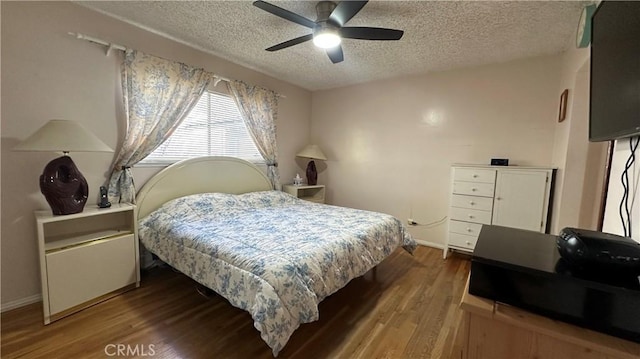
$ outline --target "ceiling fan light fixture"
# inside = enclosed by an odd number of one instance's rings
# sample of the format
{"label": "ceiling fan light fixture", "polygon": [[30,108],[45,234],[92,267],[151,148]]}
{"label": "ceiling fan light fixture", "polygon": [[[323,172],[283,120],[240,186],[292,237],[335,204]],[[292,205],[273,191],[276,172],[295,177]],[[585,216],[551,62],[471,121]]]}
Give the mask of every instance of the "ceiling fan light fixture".
{"label": "ceiling fan light fixture", "polygon": [[400,30],[384,28],[359,26],[353,27],[343,26],[352,18],[367,4],[369,0],[361,1],[343,1],[337,2],[326,0],[319,1],[316,6],[317,17],[315,21],[262,0],[254,0],[253,5],[283,19],[303,26],[311,30],[311,32],[264,49],[270,52],[281,50],[312,40],[316,47],[324,49],[331,62],[335,64],[344,61],[344,54],[341,45],[342,38],[360,40],[400,40],[404,32]]}
{"label": "ceiling fan light fixture", "polygon": [[313,36],[313,41],[314,45],[320,48],[326,49],[331,48],[338,46],[341,42],[341,38],[336,30],[332,29],[325,28],[315,32]]}

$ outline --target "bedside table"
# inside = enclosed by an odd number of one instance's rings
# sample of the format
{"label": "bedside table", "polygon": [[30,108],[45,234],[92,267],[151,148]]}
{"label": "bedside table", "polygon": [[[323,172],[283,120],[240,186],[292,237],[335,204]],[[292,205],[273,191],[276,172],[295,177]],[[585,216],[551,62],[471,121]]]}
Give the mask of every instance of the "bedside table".
{"label": "bedside table", "polygon": [[101,209],[96,206],[86,206],[83,212],[69,215],[54,215],[49,211],[35,211],[37,229],[44,316],[44,323],[47,324],[99,302],[139,286],[140,281],[136,210],[136,206],[129,204],[115,204],[109,208]]}
{"label": "bedside table", "polygon": [[283,191],[301,199],[317,203],[325,203],[325,185],[302,185],[298,186],[290,184],[286,184],[288,185],[283,185]]}

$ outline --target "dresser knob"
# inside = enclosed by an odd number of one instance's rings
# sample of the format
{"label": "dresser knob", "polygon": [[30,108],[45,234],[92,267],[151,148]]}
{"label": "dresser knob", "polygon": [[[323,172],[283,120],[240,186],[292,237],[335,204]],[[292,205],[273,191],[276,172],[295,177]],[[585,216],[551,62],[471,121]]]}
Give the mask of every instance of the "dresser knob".
{"label": "dresser knob", "polygon": [[471,245],[471,242],[470,241],[466,241],[467,246],[468,245]]}
{"label": "dresser knob", "polygon": [[466,232],[471,232],[473,231],[469,228],[465,229],[468,231]]}
{"label": "dresser knob", "polygon": [[467,216],[471,219],[475,217],[473,215],[469,215]]}
{"label": "dresser knob", "polygon": [[473,188],[471,189],[473,192],[477,191],[477,188]]}
{"label": "dresser knob", "polygon": [[494,199],[498,200],[501,200],[501,197],[497,197]]}
{"label": "dresser knob", "polygon": [[471,201],[468,203],[473,206],[474,204],[475,206],[475,202]]}
{"label": "dresser knob", "polygon": [[478,176],[479,175],[475,174],[471,176],[474,178],[477,178]]}

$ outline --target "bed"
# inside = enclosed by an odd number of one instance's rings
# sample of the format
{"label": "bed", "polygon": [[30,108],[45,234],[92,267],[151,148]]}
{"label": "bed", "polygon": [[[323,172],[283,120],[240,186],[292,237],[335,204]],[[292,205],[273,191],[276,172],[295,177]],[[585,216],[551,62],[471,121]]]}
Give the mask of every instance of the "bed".
{"label": "bed", "polygon": [[260,169],[247,161],[228,157],[201,157],[180,162],[166,168],[150,179],[139,192],[137,197],[139,238],[144,247],[166,263],[227,299],[232,305],[249,312],[260,335],[276,357],[300,324],[311,322],[319,318],[318,303],[347,284],[351,279],[364,275],[400,246],[411,253],[416,245],[399,220],[389,215],[304,201],[282,192],[271,190],[270,182]]}

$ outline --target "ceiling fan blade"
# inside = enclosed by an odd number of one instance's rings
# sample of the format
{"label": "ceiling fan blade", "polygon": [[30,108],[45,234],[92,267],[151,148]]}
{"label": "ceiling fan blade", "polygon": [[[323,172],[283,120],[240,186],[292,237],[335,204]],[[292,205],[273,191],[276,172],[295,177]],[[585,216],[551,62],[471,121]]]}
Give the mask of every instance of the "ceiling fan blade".
{"label": "ceiling fan blade", "polygon": [[336,7],[330,15],[329,18],[334,24],[340,27],[344,25],[347,22],[354,16],[365,6],[368,1],[341,1]]}
{"label": "ceiling fan blade", "polygon": [[292,39],[276,45],[270,47],[265,50],[271,52],[280,50],[289,47],[311,40],[313,38],[313,34],[309,34],[296,38]]}
{"label": "ceiling fan blade", "polygon": [[264,1],[259,0],[253,2],[253,5],[272,14],[287,20],[301,25],[312,29],[316,27],[316,23],[309,19],[277,6],[271,4]]}
{"label": "ceiling fan blade", "polygon": [[404,31],[400,30],[390,29],[385,28],[363,27],[344,27],[339,30],[340,34],[343,38],[359,39],[364,40],[398,40],[403,37]]}
{"label": "ceiling fan blade", "polygon": [[338,46],[331,48],[327,49],[326,52],[333,64],[334,63],[335,64],[343,61],[344,59],[342,47],[339,44]]}

